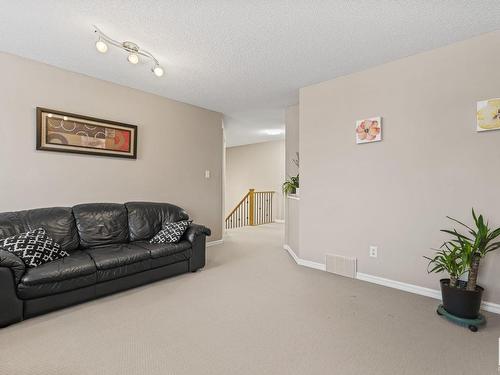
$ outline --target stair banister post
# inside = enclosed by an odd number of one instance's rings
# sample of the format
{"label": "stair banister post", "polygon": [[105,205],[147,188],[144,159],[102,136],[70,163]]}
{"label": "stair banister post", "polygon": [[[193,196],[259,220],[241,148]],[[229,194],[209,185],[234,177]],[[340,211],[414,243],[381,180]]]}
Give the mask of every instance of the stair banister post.
{"label": "stair banister post", "polygon": [[250,205],[249,219],[250,223],[249,223],[252,227],[254,224],[254,216],[255,198],[255,189],[249,189],[249,207]]}

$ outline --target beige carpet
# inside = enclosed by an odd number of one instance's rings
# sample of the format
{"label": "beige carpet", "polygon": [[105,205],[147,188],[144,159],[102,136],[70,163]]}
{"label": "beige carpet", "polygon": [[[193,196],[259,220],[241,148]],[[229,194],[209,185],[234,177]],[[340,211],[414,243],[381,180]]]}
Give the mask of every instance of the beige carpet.
{"label": "beige carpet", "polygon": [[199,374],[337,374],[341,375],[470,374],[478,375],[497,374],[500,316],[488,314],[488,327],[475,334],[446,322],[435,315],[436,301],[431,299],[298,266],[281,247],[282,227],[279,223],[258,227],[231,231],[224,245],[208,248],[208,264],[202,272],[184,275],[36,318],[0,330],[0,375],[44,374],[50,375]]}

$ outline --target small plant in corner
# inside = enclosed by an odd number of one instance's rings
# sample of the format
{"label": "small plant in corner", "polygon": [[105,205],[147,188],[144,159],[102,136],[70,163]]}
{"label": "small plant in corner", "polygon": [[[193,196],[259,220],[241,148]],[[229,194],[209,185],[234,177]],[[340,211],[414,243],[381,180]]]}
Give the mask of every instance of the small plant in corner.
{"label": "small plant in corner", "polygon": [[[298,194],[299,184],[299,172],[296,176],[292,177],[290,177],[283,183],[282,188],[283,193],[287,195],[290,194]],[[296,158],[292,159],[292,161],[296,166],[298,170],[300,167],[300,159],[299,152],[296,152]]]}
{"label": "small plant in corner", "polygon": [[[466,230],[467,234],[463,234],[456,229],[446,229],[440,230],[452,236],[451,240],[445,242],[436,252],[434,257],[423,257],[429,260],[428,273],[448,272],[449,279],[441,279],[441,289],[444,309],[455,317],[466,319],[475,319],[479,316],[482,294],[484,290],[477,282],[480,261],[490,252],[500,248],[500,241],[495,241],[500,235],[500,228],[491,229],[481,214],[477,216],[473,208],[472,215],[474,222],[473,228],[451,217],[447,217]],[[459,279],[468,272],[467,282]]]}
{"label": "small plant in corner", "polygon": [[299,174],[296,175],[298,176],[290,177],[284,182],[282,186],[283,193],[287,195],[290,194],[295,194],[297,190],[299,187]]}

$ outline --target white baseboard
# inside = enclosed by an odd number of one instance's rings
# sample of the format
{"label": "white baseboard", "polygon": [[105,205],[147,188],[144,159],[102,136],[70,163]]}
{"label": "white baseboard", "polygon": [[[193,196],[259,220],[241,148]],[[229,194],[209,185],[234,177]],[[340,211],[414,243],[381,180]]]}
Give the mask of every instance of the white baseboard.
{"label": "white baseboard", "polygon": [[310,261],[302,259],[299,258],[298,264],[303,266],[319,270],[324,271],[326,271],[326,265],[321,263]]}
{"label": "white baseboard", "polygon": [[[388,287],[416,294],[425,296],[439,300],[441,300],[441,291],[416,285],[393,280],[358,272],[357,271],[356,278],[360,280]],[[297,264],[300,265],[324,271],[326,270],[325,264],[310,261],[299,258],[289,246],[285,244],[283,247],[292,257]],[[500,314],[500,304],[492,303],[493,302],[483,301],[481,308],[485,311],[497,314]]]}
{"label": "white baseboard", "polygon": [[400,290],[429,297],[436,299],[441,299],[441,292],[438,290],[423,287],[415,285],[384,278],[363,273],[357,271],[356,278],[360,280]]}
{"label": "white baseboard", "polygon": [[277,223],[285,223],[285,220],[281,219],[275,219],[274,222]]}
{"label": "white baseboard", "polygon": [[500,304],[498,304],[486,301],[483,301],[481,307],[484,310],[492,313],[499,314],[500,314]]}
{"label": "white baseboard", "polygon": [[[397,281],[380,277],[362,273],[358,272],[357,275],[357,279],[380,285],[381,285],[396,289],[433,298],[441,301],[441,290],[432,289],[411,284]],[[486,301],[483,301],[481,307],[483,310],[494,313],[500,314],[500,304],[498,304]]]}
{"label": "white baseboard", "polygon": [[210,241],[206,243],[206,247],[214,246],[218,245],[223,244],[224,240],[223,239],[219,239],[221,240]]}
{"label": "white baseboard", "polygon": [[316,269],[319,270],[326,271],[326,265],[321,263],[306,260],[299,258],[291,248],[290,246],[285,244],[284,246],[283,244],[283,248],[288,251],[288,252],[297,264],[303,266]]}
{"label": "white baseboard", "polygon": [[285,244],[284,243],[283,248],[287,251],[297,264],[298,264],[298,259],[299,259],[295,253],[291,248],[289,245]]}

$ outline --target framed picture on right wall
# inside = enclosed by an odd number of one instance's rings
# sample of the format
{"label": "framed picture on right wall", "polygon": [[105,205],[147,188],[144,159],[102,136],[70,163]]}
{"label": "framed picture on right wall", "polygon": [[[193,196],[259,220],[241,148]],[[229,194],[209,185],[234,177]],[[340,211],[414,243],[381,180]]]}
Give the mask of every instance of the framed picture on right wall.
{"label": "framed picture on right wall", "polygon": [[480,132],[495,130],[500,130],[500,98],[496,98],[477,102],[477,131]]}
{"label": "framed picture on right wall", "polygon": [[359,144],[370,143],[380,141],[382,140],[382,117],[373,117],[365,119],[356,121],[356,126],[355,130],[356,134],[356,143]]}

